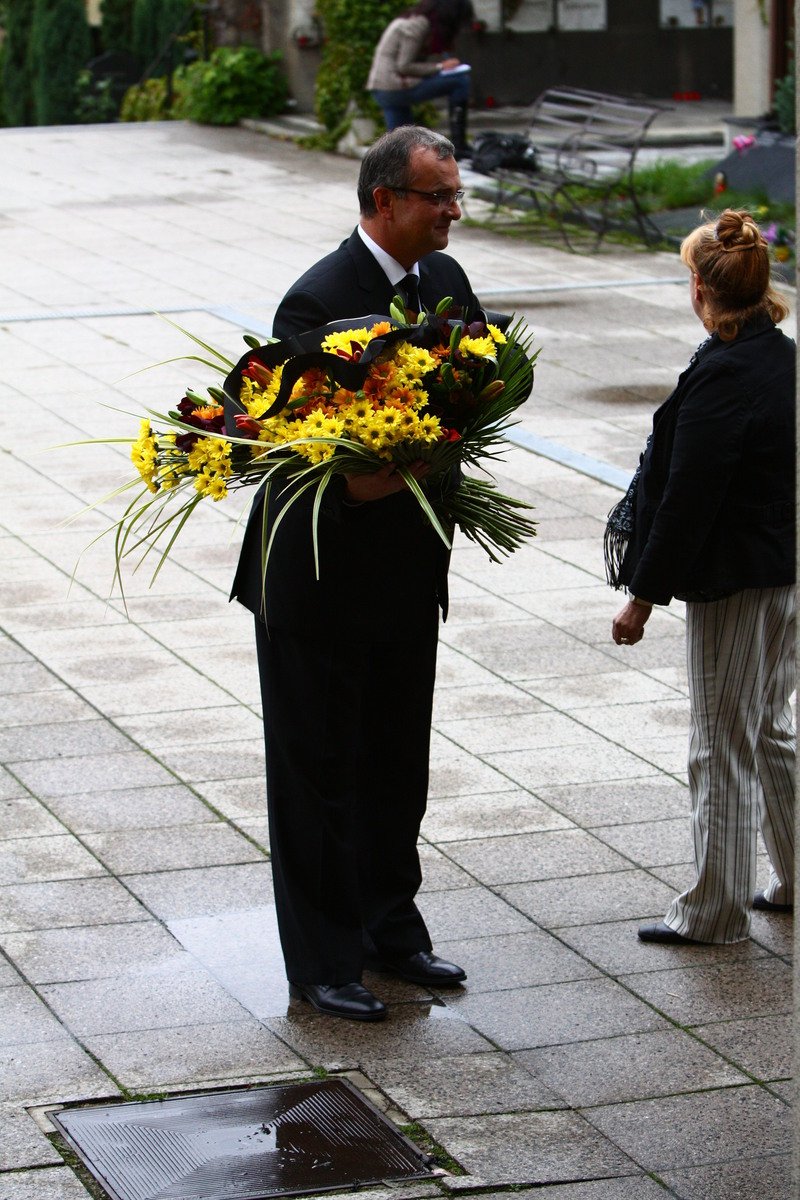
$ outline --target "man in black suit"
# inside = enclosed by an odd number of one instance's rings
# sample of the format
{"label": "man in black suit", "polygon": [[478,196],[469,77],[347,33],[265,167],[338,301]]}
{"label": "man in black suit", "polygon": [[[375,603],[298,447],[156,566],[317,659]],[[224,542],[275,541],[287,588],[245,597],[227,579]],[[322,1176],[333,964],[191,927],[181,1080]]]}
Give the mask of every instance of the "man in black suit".
{"label": "man in black suit", "polygon": [[[290,489],[272,489],[265,516],[260,495],[248,523],[232,594],[254,612],[264,714],[270,839],[278,921],[291,995],[307,1000],[321,1013],[365,1021],[383,1019],[387,1008],[360,981],[365,964],[429,987],[458,985],[466,972],[434,955],[426,926],[414,901],[421,879],[417,841],[427,797],[430,730],[440,607],[446,616],[448,553],[391,463],[373,474],[334,478],[326,490],[318,524],[318,578],[312,538],[312,499],[307,493],[285,509]],[[363,158],[359,180],[360,223],[348,240],[304,274],[279,304],[272,331],[281,340],[336,320],[388,313],[393,296],[402,293],[410,309],[431,308],[450,295],[469,320],[482,312],[462,268],[444,253],[452,220],[460,219],[460,180],[451,142],[426,129],[406,125],[381,137]],[[264,537],[273,536],[266,579],[261,575]],[[426,472],[421,463],[413,468],[418,478]]]}

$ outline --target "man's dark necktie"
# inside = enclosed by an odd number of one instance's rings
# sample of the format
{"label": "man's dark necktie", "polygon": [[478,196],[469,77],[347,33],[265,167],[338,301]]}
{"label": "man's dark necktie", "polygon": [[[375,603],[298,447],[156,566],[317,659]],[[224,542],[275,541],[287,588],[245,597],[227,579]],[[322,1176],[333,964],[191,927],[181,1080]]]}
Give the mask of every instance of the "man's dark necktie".
{"label": "man's dark necktie", "polygon": [[397,288],[399,292],[403,297],[406,308],[416,314],[420,312],[421,305],[419,291],[419,277],[415,274],[409,273],[398,283]]}

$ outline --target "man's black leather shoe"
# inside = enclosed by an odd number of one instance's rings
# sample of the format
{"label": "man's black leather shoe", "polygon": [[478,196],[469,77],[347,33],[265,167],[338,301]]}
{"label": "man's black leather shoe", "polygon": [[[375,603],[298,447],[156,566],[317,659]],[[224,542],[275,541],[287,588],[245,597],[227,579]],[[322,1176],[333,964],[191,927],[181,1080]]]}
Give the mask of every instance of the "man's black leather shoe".
{"label": "man's black leather shoe", "polygon": [[681,935],[666,925],[664,921],[658,921],[640,926],[638,930],[638,938],[643,941],[667,944],[702,944],[695,940]]}
{"label": "man's black leather shoe", "polygon": [[767,900],[764,891],[757,891],[754,897],[752,906],[754,910],[764,911],[778,913],[792,913],[794,908],[793,904],[781,904]]}
{"label": "man's black leather shoe", "polygon": [[384,1019],[387,1014],[386,1006],[365,987],[359,982],[336,986],[332,985],[300,984],[289,981],[289,992],[291,997],[307,1000],[319,1013],[353,1020],[368,1021],[378,1021]]}
{"label": "man's black leather shoe", "polygon": [[378,967],[411,982],[429,986],[445,987],[459,984],[466,979],[466,972],[457,965],[440,958],[430,951],[423,950],[406,956],[390,956],[378,954],[377,959]]}

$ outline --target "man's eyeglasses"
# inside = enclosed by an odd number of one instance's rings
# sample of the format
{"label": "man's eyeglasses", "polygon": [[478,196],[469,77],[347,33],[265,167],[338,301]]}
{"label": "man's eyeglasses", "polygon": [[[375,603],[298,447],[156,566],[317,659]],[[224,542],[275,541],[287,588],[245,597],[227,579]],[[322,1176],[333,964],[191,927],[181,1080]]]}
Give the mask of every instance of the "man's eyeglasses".
{"label": "man's eyeglasses", "polygon": [[442,209],[451,207],[454,203],[460,204],[464,197],[464,190],[460,189],[453,191],[449,190],[437,191],[425,191],[409,187],[403,188],[392,188],[391,190],[398,194],[412,193],[423,197],[431,204]]}

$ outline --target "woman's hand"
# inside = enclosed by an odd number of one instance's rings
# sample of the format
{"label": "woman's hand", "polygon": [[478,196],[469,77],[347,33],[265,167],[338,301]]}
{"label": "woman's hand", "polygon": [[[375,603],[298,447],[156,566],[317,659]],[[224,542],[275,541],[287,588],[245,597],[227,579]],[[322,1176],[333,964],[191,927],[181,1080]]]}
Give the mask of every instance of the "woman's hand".
{"label": "woman's hand", "polygon": [[626,644],[635,644],[643,638],[644,627],[651,614],[652,608],[644,604],[639,604],[629,601],[620,611],[614,619],[612,625],[612,638],[617,645]]}
{"label": "woman's hand", "polygon": [[460,65],[460,60],[457,58],[449,58],[440,62],[439,66],[439,70],[450,70]]}
{"label": "woman's hand", "polygon": [[[353,503],[362,503],[382,499],[407,488],[406,482],[395,465],[390,463],[374,472],[366,474],[358,474],[346,473],[346,498]],[[424,478],[430,472],[430,463],[418,461],[409,465],[407,471],[417,480]]]}

